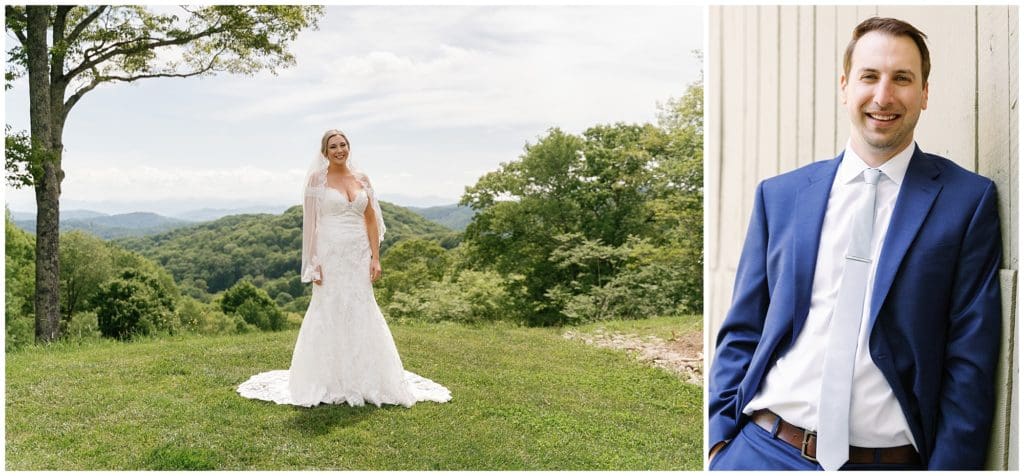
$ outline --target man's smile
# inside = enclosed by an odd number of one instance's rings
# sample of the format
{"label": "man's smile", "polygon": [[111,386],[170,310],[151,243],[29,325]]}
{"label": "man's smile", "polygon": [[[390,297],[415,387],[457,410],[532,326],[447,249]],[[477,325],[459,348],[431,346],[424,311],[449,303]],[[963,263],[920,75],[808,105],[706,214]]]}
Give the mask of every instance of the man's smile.
{"label": "man's smile", "polygon": [[877,121],[884,122],[890,122],[896,120],[901,116],[899,114],[889,113],[877,113],[867,112],[866,115],[870,118]]}

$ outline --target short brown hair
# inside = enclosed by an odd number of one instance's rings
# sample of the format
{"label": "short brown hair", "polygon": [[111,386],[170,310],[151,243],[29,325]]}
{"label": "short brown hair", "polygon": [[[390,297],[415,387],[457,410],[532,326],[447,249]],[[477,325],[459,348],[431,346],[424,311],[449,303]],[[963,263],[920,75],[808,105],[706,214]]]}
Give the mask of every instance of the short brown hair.
{"label": "short brown hair", "polygon": [[905,36],[911,39],[916,45],[920,53],[923,79],[923,83],[926,84],[930,73],[930,56],[925,40],[927,36],[911,24],[901,20],[892,18],[871,17],[860,23],[853,31],[852,37],[846,49],[844,56],[844,73],[849,77],[852,54],[859,39],[869,32],[876,31],[895,37]]}
{"label": "short brown hair", "polygon": [[332,136],[340,136],[344,138],[346,143],[350,144],[348,139],[346,135],[341,131],[336,129],[330,129],[325,132],[322,138],[321,149],[321,154],[326,157],[328,142]]}

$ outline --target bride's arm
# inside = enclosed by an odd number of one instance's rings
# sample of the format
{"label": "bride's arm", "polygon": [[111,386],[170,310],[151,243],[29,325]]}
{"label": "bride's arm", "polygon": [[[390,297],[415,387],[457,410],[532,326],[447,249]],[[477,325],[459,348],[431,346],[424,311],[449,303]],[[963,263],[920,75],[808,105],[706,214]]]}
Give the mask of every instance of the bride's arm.
{"label": "bride's arm", "polygon": [[377,219],[374,207],[367,207],[364,216],[371,252],[370,273],[371,282],[374,282],[379,279],[382,273],[379,257],[379,230],[377,224]]}
{"label": "bride's arm", "polygon": [[368,178],[365,174],[360,173],[356,175],[357,179],[365,189],[369,200],[369,205],[364,213],[364,217],[366,225],[371,252],[370,277],[373,282],[380,278],[382,271],[379,258],[379,246],[386,229],[383,220],[380,207],[374,190]]}
{"label": "bride's arm", "polygon": [[301,282],[313,282],[321,285],[322,274],[316,248],[316,236],[318,232],[318,213],[319,201],[316,193],[314,179],[310,179],[310,183],[307,184],[304,195],[303,210]]}
{"label": "bride's arm", "polygon": [[370,205],[362,216],[367,222],[367,239],[370,240],[370,281],[374,282],[381,277],[381,257],[380,252],[381,246],[381,242],[384,236],[384,217],[381,216],[381,207],[377,200],[377,192],[374,191],[374,186],[370,184],[370,178],[365,174],[360,173],[355,176],[360,184],[366,188]]}

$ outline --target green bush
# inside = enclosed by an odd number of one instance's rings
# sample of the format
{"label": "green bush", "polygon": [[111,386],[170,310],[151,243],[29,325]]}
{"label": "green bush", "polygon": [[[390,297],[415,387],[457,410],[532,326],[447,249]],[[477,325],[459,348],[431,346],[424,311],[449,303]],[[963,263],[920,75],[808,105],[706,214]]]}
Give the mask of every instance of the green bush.
{"label": "green bush", "polygon": [[637,319],[660,315],[674,315],[692,312],[701,302],[693,297],[692,283],[701,281],[693,278],[691,269],[678,248],[653,246],[648,239],[629,237],[623,245],[612,247],[604,245],[598,240],[587,240],[576,234],[555,237],[560,245],[552,254],[551,260],[560,269],[568,270],[574,278],[550,288],[545,295],[560,311],[564,323],[571,324],[612,319]]}
{"label": "green bush", "polygon": [[207,304],[185,296],[179,303],[176,313],[180,327],[185,331],[204,335],[222,335],[244,333],[258,330],[257,328],[249,324],[238,314],[227,314],[222,311],[219,305]]}
{"label": "green bush", "polygon": [[122,273],[120,277],[112,280],[102,285],[96,297],[98,304],[96,308],[99,328],[103,336],[124,340],[129,339],[135,335],[150,335],[160,332],[174,333],[176,329],[174,300],[154,275],[129,270]]}
{"label": "green bush", "polygon": [[280,306],[284,306],[291,302],[295,298],[290,294],[285,292],[281,292],[276,295],[275,299],[275,303]]}
{"label": "green bush", "polygon": [[398,241],[383,254],[381,260],[383,271],[383,278],[374,285],[375,294],[382,303],[389,303],[396,293],[403,293],[408,294],[432,282],[440,281],[449,265],[447,252],[435,242],[421,238],[412,238]]}
{"label": "green bush", "polygon": [[[11,220],[9,210],[5,210],[5,221],[5,315],[9,328],[12,318],[22,318],[34,314],[35,279],[35,237],[15,225]],[[32,327],[34,333],[34,323]]]}
{"label": "green bush", "polygon": [[102,335],[99,329],[98,318],[97,313],[90,311],[75,313],[69,321],[62,321],[62,337],[73,340],[81,340],[101,337]]}
{"label": "green bush", "polygon": [[5,350],[10,351],[32,344],[34,341],[34,316],[18,316],[6,315],[6,327]]}
{"label": "green bush", "polygon": [[514,311],[518,309],[516,293],[509,290],[518,288],[513,284],[522,277],[505,278],[496,272],[467,270],[459,274],[454,280],[447,276],[440,281],[430,282],[409,292],[396,292],[384,310],[390,319],[414,319],[430,321],[450,321],[468,323],[476,323],[501,320],[517,320],[522,317]]}
{"label": "green bush", "polygon": [[189,296],[185,296],[179,302],[176,311],[176,316],[180,327],[183,331],[198,333],[205,318],[206,309],[203,303]]}
{"label": "green bush", "polygon": [[236,313],[243,318],[245,322],[254,326],[261,330],[271,330],[275,331],[284,329],[285,315],[274,305],[269,305],[252,300],[247,300],[237,308]]}
{"label": "green bush", "polygon": [[241,280],[225,292],[220,301],[221,310],[226,314],[234,314],[239,316],[248,324],[264,331],[269,330],[276,331],[284,329],[285,317],[274,301],[264,290],[257,288],[250,280]]}
{"label": "green bush", "polygon": [[297,296],[287,304],[281,307],[282,311],[298,313],[304,315],[308,307],[311,300],[311,295]]}
{"label": "green bush", "polygon": [[236,314],[226,314],[214,307],[209,307],[204,312],[197,332],[204,335],[215,335],[240,334],[257,331],[257,328],[245,322],[243,318]]}

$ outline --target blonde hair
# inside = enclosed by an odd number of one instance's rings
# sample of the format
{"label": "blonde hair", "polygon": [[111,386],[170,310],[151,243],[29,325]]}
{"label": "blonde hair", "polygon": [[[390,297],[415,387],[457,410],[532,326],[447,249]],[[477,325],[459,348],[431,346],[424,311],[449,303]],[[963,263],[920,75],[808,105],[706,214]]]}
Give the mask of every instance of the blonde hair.
{"label": "blonde hair", "polygon": [[350,142],[346,135],[341,131],[336,129],[330,129],[325,132],[322,138],[321,145],[321,154],[326,157],[327,150],[329,138],[336,136],[340,136],[345,139],[346,143],[350,145]]}

